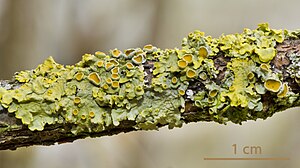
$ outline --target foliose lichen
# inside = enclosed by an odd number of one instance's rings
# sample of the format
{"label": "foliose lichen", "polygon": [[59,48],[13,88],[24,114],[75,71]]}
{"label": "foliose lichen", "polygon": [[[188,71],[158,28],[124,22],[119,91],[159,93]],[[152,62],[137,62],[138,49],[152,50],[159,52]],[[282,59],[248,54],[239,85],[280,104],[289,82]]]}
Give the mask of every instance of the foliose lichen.
{"label": "foliose lichen", "polygon": [[[33,71],[23,71],[16,74],[14,79],[23,84],[18,88],[13,90],[0,87],[0,106],[6,108],[25,124],[31,130],[43,130],[45,126],[58,123],[72,125],[72,133],[77,134],[84,132],[97,132],[105,130],[111,126],[118,126],[122,121],[129,120],[136,122],[134,128],[143,130],[156,129],[160,126],[167,125],[171,128],[183,125],[182,115],[186,110],[186,104],[190,103],[198,109],[197,115],[206,115],[220,123],[232,122],[237,123],[250,119],[263,118],[270,116],[275,112],[276,108],[269,108],[262,99],[267,94],[271,96],[274,102],[285,107],[291,106],[298,101],[298,93],[294,93],[290,88],[288,79],[284,78],[271,62],[277,54],[276,45],[282,43],[286,38],[299,38],[299,33],[280,30],[270,29],[267,23],[259,25],[256,30],[245,29],[241,34],[223,35],[217,39],[210,36],[205,36],[203,32],[195,31],[182,40],[182,48],[169,49],[163,50],[151,45],[146,45],[142,48],[131,48],[123,51],[116,49],[111,50],[108,54],[98,51],[93,54],[85,54],[80,62],[74,65],[64,66],[57,63],[50,57]],[[287,65],[287,70],[293,80],[300,85],[300,53],[289,55],[292,64]]]}

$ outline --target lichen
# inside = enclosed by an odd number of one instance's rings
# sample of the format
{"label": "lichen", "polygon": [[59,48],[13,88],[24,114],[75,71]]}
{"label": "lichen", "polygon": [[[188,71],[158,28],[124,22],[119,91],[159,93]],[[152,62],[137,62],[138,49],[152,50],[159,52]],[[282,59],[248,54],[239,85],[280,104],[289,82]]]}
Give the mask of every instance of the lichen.
{"label": "lichen", "polygon": [[280,89],[282,86],[282,85],[281,81],[277,79],[270,78],[266,80],[264,84],[264,87],[268,90],[272,92],[273,92],[277,93]]}
{"label": "lichen", "polygon": [[248,106],[248,104],[251,98],[250,95],[256,94],[253,91],[254,85],[249,82],[248,74],[253,72],[254,68],[255,68],[254,63],[252,60],[243,59],[235,58],[229,63],[227,65],[228,68],[233,71],[234,75],[234,80],[226,93],[223,92],[223,96],[228,97],[229,97],[231,106],[239,106],[244,107]]}
{"label": "lichen", "polygon": [[[272,96],[273,101],[280,105],[290,106],[297,101],[297,94],[291,89],[290,80],[282,77],[279,70],[272,67],[272,62],[277,54],[276,45],[288,38],[298,38],[299,33],[272,29],[266,23],[259,25],[256,30],[245,29],[241,34],[226,35],[216,38],[205,36],[203,32],[195,31],[182,40],[182,48],[169,49],[163,50],[149,44],[141,48],[132,48],[122,51],[116,48],[106,53],[98,51],[93,54],[85,54],[77,64],[69,66],[64,66],[57,63],[50,57],[33,71],[23,71],[15,74],[15,80],[21,83],[20,87],[12,90],[0,87],[0,107],[6,108],[31,130],[43,130],[45,126],[58,123],[72,125],[72,133],[77,134],[84,132],[97,132],[105,130],[112,126],[119,126],[122,121],[130,120],[135,122],[134,129],[156,129],[160,126],[167,125],[171,128],[181,126],[183,122],[183,113],[187,111],[186,105],[191,103],[197,110],[196,115],[208,117],[220,123],[232,122],[237,123],[250,119],[265,118],[273,114],[276,108],[269,108],[270,112],[266,112],[267,105],[262,100],[265,94]],[[288,56],[292,64],[286,64],[286,71],[294,82],[300,84],[300,58],[299,53],[293,53]],[[218,63],[217,58],[221,60],[226,60]]]}

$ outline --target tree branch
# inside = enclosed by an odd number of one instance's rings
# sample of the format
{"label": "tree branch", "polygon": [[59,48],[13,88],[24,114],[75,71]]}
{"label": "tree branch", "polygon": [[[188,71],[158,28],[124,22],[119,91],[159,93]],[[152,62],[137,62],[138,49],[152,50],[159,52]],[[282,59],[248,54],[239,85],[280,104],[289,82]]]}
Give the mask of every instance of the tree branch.
{"label": "tree branch", "polygon": [[242,34],[229,35],[214,39],[196,30],[183,40],[182,49],[162,50],[148,44],[142,49],[128,49],[123,52],[116,49],[112,50],[107,54],[97,51],[94,55],[88,54],[84,55],[82,61],[73,66],[63,66],[54,62],[52,58],[48,59],[36,69],[31,71],[23,71],[16,74],[12,81],[0,81],[0,150],[15,149],[19,147],[70,142],[87,137],[98,137],[139,130],[152,130],[168,125],[169,128],[180,127],[184,123],[204,121],[212,121],[224,124],[229,121],[240,124],[244,121],[270,117],[275,113],[293,107],[299,106],[300,60],[300,48],[299,31],[286,31],[269,29],[268,24],[262,24],[255,30],[245,29]]}

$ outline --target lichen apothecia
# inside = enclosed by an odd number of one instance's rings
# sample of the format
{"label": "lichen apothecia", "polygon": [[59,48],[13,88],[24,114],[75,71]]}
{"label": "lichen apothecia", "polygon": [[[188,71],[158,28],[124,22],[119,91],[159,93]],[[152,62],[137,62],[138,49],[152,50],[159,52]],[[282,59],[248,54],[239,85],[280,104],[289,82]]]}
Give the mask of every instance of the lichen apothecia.
{"label": "lichen apothecia", "polygon": [[[147,130],[156,129],[162,125],[167,125],[171,128],[183,126],[182,115],[185,111],[187,101],[198,109],[197,115],[207,115],[220,123],[232,122],[239,123],[248,119],[264,118],[272,115],[273,111],[263,115],[264,104],[262,102],[262,95],[267,94],[273,96],[274,101],[281,105],[290,106],[298,100],[298,94],[291,91],[288,81],[282,77],[279,71],[275,71],[271,62],[277,54],[276,45],[289,38],[298,38],[300,33],[281,30],[270,29],[267,23],[259,25],[255,30],[246,29],[240,34],[223,35],[217,39],[210,36],[205,36],[203,32],[195,31],[183,39],[181,48],[163,50],[149,44],[141,48],[132,48],[122,51],[116,48],[106,53],[98,51],[93,54],[85,54],[79,63],[69,66],[64,66],[57,63],[50,57],[33,71],[23,71],[16,74],[14,78],[22,85],[18,89],[10,90],[0,87],[0,106],[5,108],[17,118],[31,130],[43,130],[46,124],[66,123],[73,126],[72,131],[75,135],[82,132],[97,132],[105,130],[112,125],[117,127],[123,120],[130,120],[136,123],[134,128]],[[295,83],[300,84],[300,56],[293,52],[289,57],[291,63],[286,66],[287,71]],[[216,60],[221,54],[227,60],[221,69]],[[147,78],[151,72],[151,83]],[[149,71],[144,70],[151,64]]]}

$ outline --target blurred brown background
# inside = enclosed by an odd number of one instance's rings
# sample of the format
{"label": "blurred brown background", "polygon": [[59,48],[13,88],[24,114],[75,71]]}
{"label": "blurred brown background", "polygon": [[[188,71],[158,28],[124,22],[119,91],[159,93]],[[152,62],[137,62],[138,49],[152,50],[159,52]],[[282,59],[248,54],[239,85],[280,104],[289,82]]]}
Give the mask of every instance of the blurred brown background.
{"label": "blurred brown background", "polygon": [[[180,47],[181,39],[195,29],[199,29],[212,36],[217,37],[222,34],[241,32],[245,26],[254,29],[258,23],[267,22],[274,28],[279,28],[295,29],[300,28],[299,15],[299,9],[300,1],[296,0],[285,1],[275,0],[249,0],[245,1],[229,0],[224,1],[218,0],[113,0],[87,0],[83,1],[75,0],[66,1],[54,0],[0,0],[0,79],[10,79],[14,72],[27,69],[33,69],[46,58],[51,55],[58,62],[62,64],[73,64],[79,61],[84,53],[93,53],[98,50],[106,52],[110,49],[115,48],[124,49],[132,47],[141,47],[146,44],[150,43],[162,48],[169,48]],[[45,147],[40,146],[20,149],[16,151],[0,151],[0,168],[98,168],[103,167],[120,168],[166,168],[233,167],[243,167],[248,168],[259,167],[284,167],[295,168],[300,166],[299,154],[300,156],[299,107],[278,114],[267,120],[250,121],[241,126],[230,123],[226,126],[213,123],[199,123],[184,125],[183,128],[171,130],[164,128],[159,131],[135,132],[115,136],[92,139],[79,140],[74,143]],[[241,154],[237,155],[233,154],[232,144],[262,146],[262,157],[290,157],[291,161],[204,161],[203,157],[247,157]]]}

